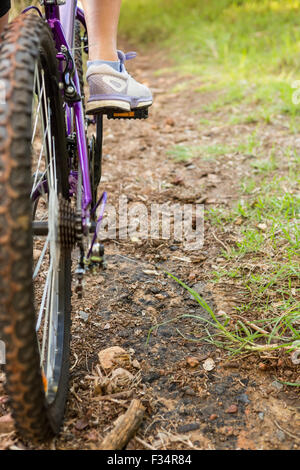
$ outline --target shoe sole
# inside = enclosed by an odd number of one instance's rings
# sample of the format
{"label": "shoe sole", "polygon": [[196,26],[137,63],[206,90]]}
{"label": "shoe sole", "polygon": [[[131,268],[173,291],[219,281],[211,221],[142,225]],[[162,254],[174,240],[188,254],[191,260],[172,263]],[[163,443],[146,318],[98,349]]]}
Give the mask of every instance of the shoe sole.
{"label": "shoe sole", "polygon": [[96,101],[87,102],[86,113],[89,114],[94,114],[103,112],[104,109],[115,109],[118,111],[132,111],[138,108],[146,108],[152,106],[152,101],[146,101],[138,103],[136,107],[132,109],[129,102],[118,100],[102,100]]}

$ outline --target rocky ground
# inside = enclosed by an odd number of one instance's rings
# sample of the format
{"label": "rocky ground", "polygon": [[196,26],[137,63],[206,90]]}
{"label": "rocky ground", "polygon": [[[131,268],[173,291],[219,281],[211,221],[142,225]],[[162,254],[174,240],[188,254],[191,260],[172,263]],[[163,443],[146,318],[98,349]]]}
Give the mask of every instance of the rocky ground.
{"label": "rocky ground", "polygon": [[[165,274],[167,270],[196,290],[220,317],[225,313],[230,317],[234,307],[243,303],[244,289],[236,282],[213,283],[211,274],[215,267],[225,262],[221,254],[222,247],[233,242],[230,231],[220,239],[216,227],[205,220],[204,247],[196,252],[184,250],[183,245],[172,240],[143,240],[136,235],[124,240],[117,239],[105,241],[107,270],[86,275],[84,298],[80,301],[73,295],[73,324],[70,391],[64,426],[60,436],[41,448],[60,449],[97,449],[103,438],[112,428],[115,420],[125,411],[134,397],[140,398],[145,408],[145,416],[137,435],[128,443],[128,449],[298,449],[300,440],[299,429],[299,396],[296,388],[283,385],[278,379],[291,381],[297,377],[296,367],[287,356],[262,356],[250,354],[232,359],[222,350],[202,340],[207,336],[205,319],[209,315],[187,291]],[[126,195],[129,205],[140,201],[149,209],[152,203],[203,203],[206,208],[231,206],[238,196],[238,182],[247,172],[247,158],[239,154],[221,155],[218,159],[177,161],[167,154],[174,145],[229,144],[251,129],[251,124],[229,126],[226,114],[222,125],[198,127],[199,120],[208,117],[202,107],[212,100],[211,94],[197,94],[188,86],[177,92],[178,84],[193,82],[194,77],[183,77],[167,71],[157,75],[154,71],[165,66],[163,54],[154,52],[150,55],[137,58],[134,70],[137,78],[149,84],[156,98],[147,121],[105,121],[102,189],[109,193],[109,202],[118,207],[119,195]],[[33,448],[30,444],[21,442],[11,428],[0,434],[0,448]],[[112,367],[99,364],[99,352],[117,346],[125,349]],[[284,139],[284,132],[278,127],[270,125],[261,130],[265,135]],[[117,381],[110,371],[118,367],[130,372]],[[9,411],[4,393],[0,398],[0,415],[5,416]],[[161,324],[148,335],[150,328]],[[184,313],[193,316],[180,318]]]}

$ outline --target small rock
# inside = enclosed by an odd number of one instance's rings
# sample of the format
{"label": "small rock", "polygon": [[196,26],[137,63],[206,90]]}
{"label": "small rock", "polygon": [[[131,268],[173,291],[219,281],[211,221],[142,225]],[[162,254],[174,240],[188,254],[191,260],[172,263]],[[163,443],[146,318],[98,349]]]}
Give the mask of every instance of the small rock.
{"label": "small rock", "polygon": [[118,346],[114,346],[100,351],[98,355],[100,364],[103,369],[110,369],[115,365],[117,360],[119,356],[127,354],[126,353],[126,351],[122,348]]}
{"label": "small rock", "polygon": [[152,287],[150,287],[150,291],[154,294],[158,294],[160,293],[160,289],[158,287],[154,286]]}
{"label": "small rock", "polygon": [[165,120],[165,124],[171,126],[171,127],[175,126],[175,122],[173,118],[169,117]]}
{"label": "small rock", "polygon": [[193,357],[188,357],[186,361],[189,366],[193,368],[197,367],[199,364],[199,360],[197,358]]}
{"label": "small rock", "polygon": [[258,415],[259,418],[262,422],[264,419],[264,413],[263,412],[259,412]]}
{"label": "small rock", "polygon": [[136,244],[140,245],[142,244],[142,240],[139,238],[135,236],[131,236],[133,237],[130,237],[131,242],[135,243]]}
{"label": "small rock", "polygon": [[84,418],[79,420],[78,420],[75,425],[75,428],[80,431],[85,429],[88,425],[88,423]]}
{"label": "small rock", "polygon": [[218,415],[216,414],[211,414],[209,418],[210,421],[212,421],[218,418]]}
{"label": "small rock", "polygon": [[89,318],[90,314],[83,311],[80,311],[79,313],[79,317],[85,322],[87,322]]}
{"label": "small rock", "polygon": [[232,405],[230,405],[229,408],[226,409],[225,413],[230,414],[234,414],[238,412],[238,406],[234,404]]}
{"label": "small rock", "polygon": [[300,350],[299,348],[295,350],[291,355],[291,360],[294,365],[299,365],[300,363]]}
{"label": "small rock", "polygon": [[189,280],[192,281],[196,279],[196,274],[193,272],[192,271],[189,275]]}
{"label": "small rock", "polygon": [[184,183],[184,179],[182,177],[178,176],[176,177],[170,182],[174,185],[182,185]]}
{"label": "small rock", "polygon": [[247,404],[251,403],[250,402],[249,398],[248,398],[247,394],[243,393],[237,397],[237,400],[242,403]]}
{"label": "small rock", "polygon": [[211,358],[209,358],[204,361],[203,366],[204,370],[208,371],[212,371],[215,367],[215,363],[213,359]]}
{"label": "small rock", "polygon": [[260,230],[265,231],[267,230],[267,225],[265,223],[261,223],[257,225],[257,226]]}
{"label": "small rock", "polygon": [[187,170],[192,170],[196,168],[197,167],[193,164],[191,163],[186,165]]}
{"label": "small rock", "polygon": [[110,327],[112,326],[108,323],[107,322],[103,328],[105,330],[112,328]]}
{"label": "small rock", "polygon": [[196,393],[191,387],[187,386],[185,387],[183,387],[182,390],[183,391],[185,395],[194,396],[196,395]]}
{"label": "small rock", "polygon": [[272,387],[277,390],[280,391],[283,389],[284,385],[277,381],[273,381],[271,384]]}
{"label": "small rock", "polygon": [[176,245],[171,245],[170,248],[171,251],[177,251],[179,247]]}
{"label": "small rock", "polygon": [[146,376],[144,377],[144,381],[150,383],[151,383],[159,379],[160,378],[160,374],[156,372],[151,372]]}
{"label": "small rock", "polygon": [[220,309],[217,313],[216,311],[216,315],[222,317],[228,317],[227,313],[225,311],[221,310]]}
{"label": "small rock", "polygon": [[38,261],[42,253],[42,251],[38,249],[34,249],[33,252],[33,257],[34,261]]}
{"label": "small rock", "polygon": [[132,362],[132,366],[137,369],[140,369],[141,367],[139,362],[137,361],[139,360],[134,359]]}
{"label": "small rock", "polygon": [[196,430],[200,428],[200,424],[198,423],[191,423],[189,424],[183,425],[178,427],[177,430],[178,433],[183,433],[190,432]]}

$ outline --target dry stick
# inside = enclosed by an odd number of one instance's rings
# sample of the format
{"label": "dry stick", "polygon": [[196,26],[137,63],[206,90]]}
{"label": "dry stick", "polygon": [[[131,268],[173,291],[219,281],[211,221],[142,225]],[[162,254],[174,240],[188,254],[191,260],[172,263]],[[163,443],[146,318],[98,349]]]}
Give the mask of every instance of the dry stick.
{"label": "dry stick", "polygon": [[218,243],[222,245],[226,252],[229,253],[229,247],[224,243],[220,240],[219,240],[213,231],[211,231],[212,234],[215,239]]}
{"label": "dry stick", "polygon": [[288,435],[299,442],[300,442],[300,437],[299,435],[295,435],[291,433],[285,429],[283,428],[274,420],[274,423],[280,430]]}
{"label": "dry stick", "polygon": [[129,398],[133,394],[133,390],[127,390],[125,391],[124,391],[112,394],[99,396],[93,397],[92,400],[97,401],[103,401],[110,400],[116,398]]}
{"label": "dry stick", "polygon": [[145,409],[139,400],[133,399],[127,411],[118,421],[115,427],[104,439],[99,448],[99,450],[121,450],[125,448],[127,444],[135,434],[141,424],[144,415]]}
{"label": "dry stick", "polygon": [[135,440],[139,443],[141,444],[146,448],[150,450],[157,450],[156,448],[152,446],[142,439],[136,436],[135,435]]}

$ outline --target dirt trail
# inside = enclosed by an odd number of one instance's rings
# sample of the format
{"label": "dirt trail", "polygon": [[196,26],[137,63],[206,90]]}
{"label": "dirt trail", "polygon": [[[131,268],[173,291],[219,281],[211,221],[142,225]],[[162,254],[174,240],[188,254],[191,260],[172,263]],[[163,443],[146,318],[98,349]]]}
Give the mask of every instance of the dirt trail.
{"label": "dirt trail", "polygon": [[[149,344],[145,344],[151,327],[184,314],[206,316],[206,312],[196,303],[189,293],[163,274],[164,270],[171,272],[197,290],[215,311],[223,310],[230,315],[232,308],[243,298],[241,287],[233,283],[215,286],[211,281],[211,272],[219,262],[222,243],[230,243],[230,232],[227,240],[220,240],[214,228],[205,223],[205,247],[199,252],[185,252],[181,245],[167,240],[119,240],[105,242],[108,270],[87,277],[84,298],[79,302],[74,295],[71,384],[65,424],[61,435],[52,442],[50,448],[63,449],[96,449],[114,421],[129,405],[134,396],[141,399],[146,408],[146,416],[136,438],[130,442],[127,449],[298,449],[297,424],[298,398],[295,392],[275,382],[276,364],[263,371],[259,366],[260,358],[251,356],[229,362],[223,351],[205,343],[184,340],[183,335],[198,341],[204,334],[204,323],[192,318],[185,318],[162,326],[150,336]],[[148,83],[154,92],[155,100],[148,121],[105,121],[104,152],[102,188],[108,191],[110,203],[118,207],[118,197],[125,194],[130,202],[142,202],[149,207],[151,203],[204,203],[206,207],[228,206],[233,203],[238,193],[238,180],[247,171],[246,162],[236,155],[206,161],[199,159],[187,162],[178,162],[168,157],[167,152],[174,144],[194,145],[230,143],[242,133],[250,131],[245,124],[231,129],[226,123],[226,115],[222,126],[199,130],[199,119],[207,117],[201,106],[210,101],[211,96],[192,92],[189,88],[181,92],[172,92],[173,87],[184,81],[173,73],[156,76],[153,69],[164,67],[164,56],[155,52],[149,56],[138,57],[134,66],[136,78]],[[136,378],[130,388],[133,392],[132,396],[99,400],[95,387],[99,351],[109,346],[120,346],[130,353],[133,362],[127,367]],[[214,370],[206,371],[202,365],[209,358],[214,360]],[[0,403],[4,415],[6,405]],[[12,435],[7,438],[14,442],[16,438]]]}

